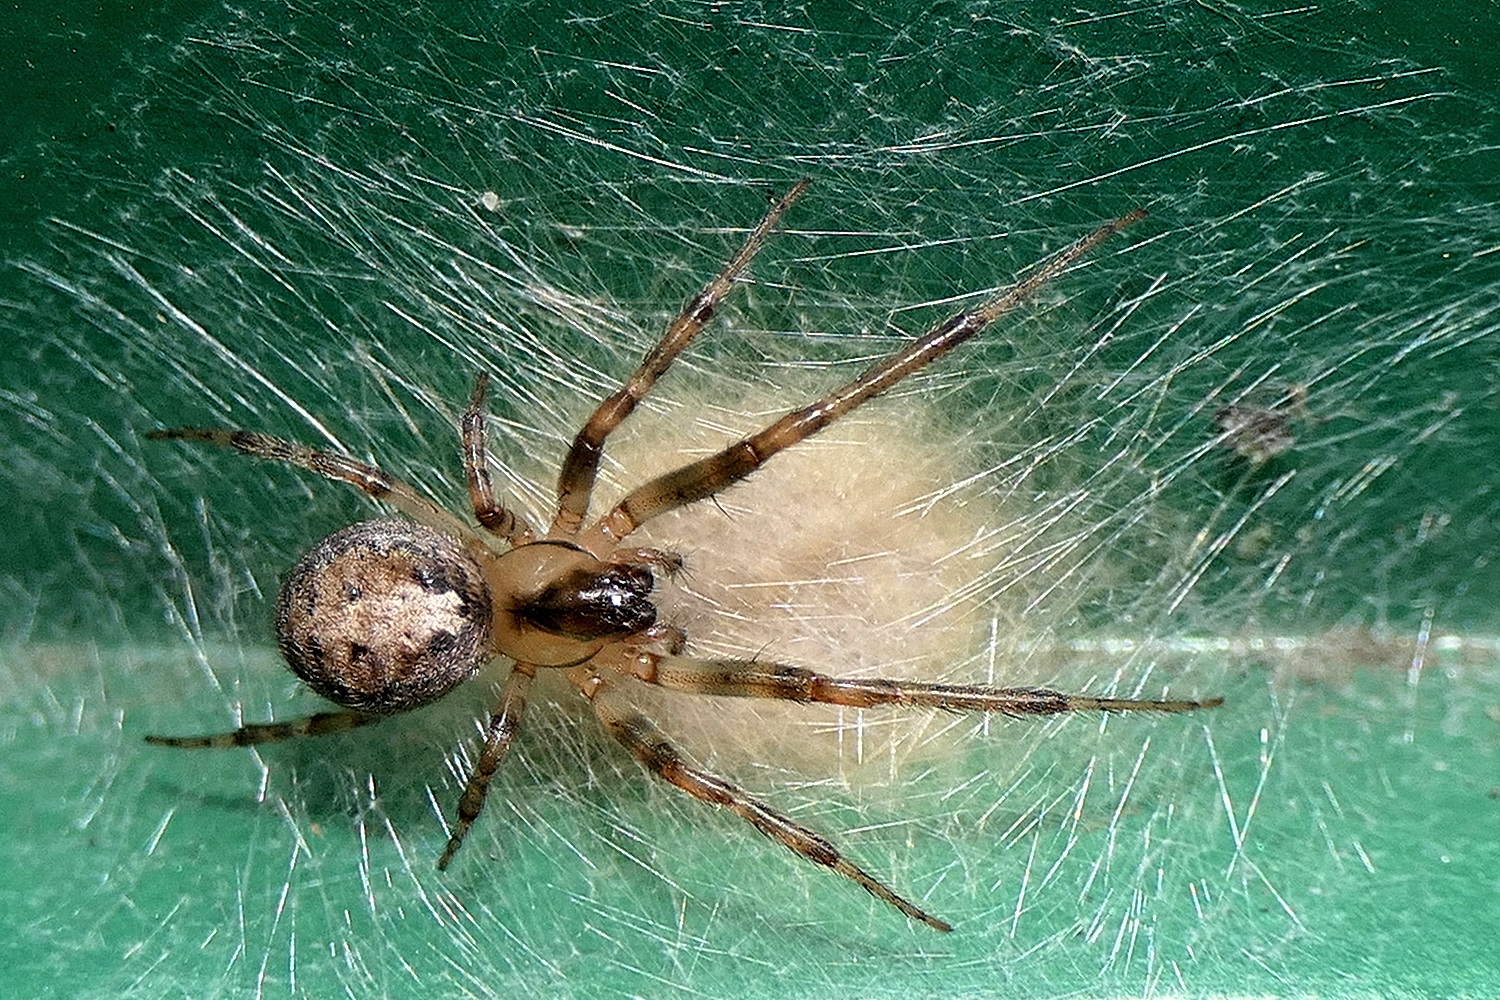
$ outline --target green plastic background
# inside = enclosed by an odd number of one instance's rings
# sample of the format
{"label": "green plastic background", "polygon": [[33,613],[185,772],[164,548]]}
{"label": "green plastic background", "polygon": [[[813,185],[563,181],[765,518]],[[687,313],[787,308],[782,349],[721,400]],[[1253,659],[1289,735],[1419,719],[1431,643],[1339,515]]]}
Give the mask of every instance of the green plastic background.
{"label": "green plastic background", "polygon": [[[1500,979],[1500,668],[1494,655],[1500,578],[1500,347],[1500,14],[1492,4],[1331,4],[1262,10],[1220,3],[712,4],[308,3],[23,4],[6,26],[0,384],[0,794],[0,994],[19,997],[470,996],[1483,996]],[[735,774],[959,925],[936,936],[649,780],[563,705],[541,703],[463,862],[441,878],[432,865],[455,786],[453,745],[486,703],[484,685],[413,717],[322,742],[216,755],[167,755],[141,737],[313,710],[276,663],[264,619],[279,574],[309,541],[368,510],[359,498],[287,472],[143,443],[145,430],[178,422],[242,424],[378,457],[445,500],[462,497],[450,423],[476,368],[494,370],[503,484],[539,508],[565,434],[735,242],[770,190],[806,173],[817,183],[689,368],[739,370],[772,387],[789,364],[854,366],[1104,219],[1144,204],[1153,216],[1044,296],[1044,306],[912,385],[949,415],[932,446],[973,439],[1006,483],[1005,448],[1062,441],[1035,490],[1097,486],[1102,570],[1037,632],[1051,641],[1130,637],[1146,651],[1120,660],[1038,666],[1037,682],[1226,694],[1213,717],[1002,724],[879,787],[803,781],[745,764]],[[1229,399],[1272,401],[1291,384],[1308,386],[1294,451],[1250,471],[1212,443],[1211,413]],[[1154,576],[1205,539],[1224,539],[1214,557]],[[1134,457],[1095,481],[1092,464],[1105,454]],[[1056,405],[1005,423],[1056,385]]]}

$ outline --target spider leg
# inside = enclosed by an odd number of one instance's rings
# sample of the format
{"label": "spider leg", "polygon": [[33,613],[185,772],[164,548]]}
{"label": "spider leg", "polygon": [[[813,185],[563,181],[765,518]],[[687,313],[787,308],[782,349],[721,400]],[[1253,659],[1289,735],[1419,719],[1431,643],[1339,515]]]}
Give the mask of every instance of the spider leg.
{"label": "spider leg", "polygon": [[738,787],[705,770],[689,764],[653,722],[623,704],[605,679],[588,665],[569,669],[569,677],[590,700],[602,727],[654,774],[700,801],[727,808],[761,832],[805,858],[855,882],[878,899],[893,906],[908,917],[920,921],[937,930],[948,932],[953,927],[901,896],[846,857],[830,841],[775,810]]}
{"label": "spider leg", "polygon": [[437,864],[440,870],[447,868],[484,806],[491,780],[518,732],[523,718],[525,703],[536,668],[529,664],[517,662],[514,666],[502,689],[498,706],[490,719],[481,753],[471,773],[459,802],[457,818],[446,846]]}
{"label": "spider leg", "polygon": [[486,373],[477,376],[469,404],[462,418],[461,431],[464,464],[472,508],[479,523],[488,531],[506,540],[515,548],[533,541],[534,532],[524,519],[496,501],[489,469],[489,460],[485,445],[485,417],[484,403],[489,381]]}
{"label": "spider leg", "polygon": [[791,412],[759,432],[715,454],[662,475],[635,489],[577,540],[583,548],[596,552],[607,551],[650,519],[719,492],[752,473],[776,453],[793,446],[983,331],[998,318],[1016,307],[1108,237],[1146,216],[1144,210],[1137,210],[1108,223],[1054,256],[1006,291],[975,308],[957,314],[933,326],[917,340],[878,363],[853,380],[810,405]]}
{"label": "spider leg", "polygon": [[811,183],[804,177],[775,202],[725,269],[687,302],[659,341],[624,385],[599,405],[575,437],[560,471],[558,490],[558,510],[548,534],[569,539],[578,533],[586,516],[606,437],[627,418],[639,402],[706,324],[768,238],[784,213]]}
{"label": "spider leg", "polygon": [[1219,697],[1197,700],[1143,700],[1068,694],[1045,688],[940,684],[880,679],[835,678],[794,666],[751,660],[698,660],[637,650],[625,661],[614,665],[630,676],[665,689],[701,695],[778,699],[807,703],[826,703],[861,708],[889,705],[936,708],[952,711],[991,712],[1012,716],[1057,714],[1078,711],[1132,711],[1181,712],[1218,707],[1224,700]]}
{"label": "spider leg", "polygon": [[656,548],[616,548],[605,557],[611,563],[654,567],[669,578],[673,578],[683,572],[685,563],[681,555],[675,552]]}
{"label": "spider leg", "polygon": [[330,479],[352,485],[374,499],[385,501],[422,524],[460,539],[477,539],[473,530],[408,484],[375,467],[342,455],[319,450],[258,432],[226,429],[174,428],[152,431],[145,436],[152,440],[184,440],[233,449],[247,455],[297,466]]}
{"label": "spider leg", "polygon": [[297,719],[270,723],[249,724],[231,732],[191,737],[172,737],[148,735],[143,738],[148,744],[187,749],[215,748],[220,749],[276,742],[307,736],[317,736],[340,732],[377,722],[387,716],[353,710],[342,710],[318,713]]}

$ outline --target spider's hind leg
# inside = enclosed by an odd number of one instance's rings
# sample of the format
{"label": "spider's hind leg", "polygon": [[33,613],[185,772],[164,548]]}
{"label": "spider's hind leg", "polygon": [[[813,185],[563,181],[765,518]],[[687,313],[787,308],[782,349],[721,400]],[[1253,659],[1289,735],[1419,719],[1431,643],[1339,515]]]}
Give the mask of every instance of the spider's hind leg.
{"label": "spider's hind leg", "polygon": [[446,846],[437,864],[440,870],[446,869],[461,846],[469,830],[482,811],[492,779],[519,731],[530,686],[537,669],[529,663],[516,662],[502,689],[499,702],[486,729],[485,740],[478,759],[472,769],[459,803],[457,817]]}
{"label": "spider's hind leg", "polygon": [[258,432],[234,429],[184,427],[152,431],[145,436],[151,440],[178,440],[212,445],[237,451],[242,454],[295,466],[313,472],[330,480],[351,485],[370,497],[390,504],[420,523],[459,539],[475,538],[472,529],[410,485],[378,468],[337,453],[324,451]]}
{"label": "spider's hind leg", "polygon": [[485,442],[486,415],[484,405],[490,376],[482,372],[476,378],[470,401],[460,423],[463,458],[472,509],[482,527],[516,547],[530,543],[534,538],[534,532],[525,519],[496,501]]}
{"label": "spider's hind leg", "polygon": [[353,710],[341,710],[318,713],[295,719],[270,723],[250,724],[229,732],[191,737],[145,736],[145,742],[154,745],[186,749],[225,748],[248,746],[276,742],[308,736],[318,736],[341,732],[380,721],[387,716]]}

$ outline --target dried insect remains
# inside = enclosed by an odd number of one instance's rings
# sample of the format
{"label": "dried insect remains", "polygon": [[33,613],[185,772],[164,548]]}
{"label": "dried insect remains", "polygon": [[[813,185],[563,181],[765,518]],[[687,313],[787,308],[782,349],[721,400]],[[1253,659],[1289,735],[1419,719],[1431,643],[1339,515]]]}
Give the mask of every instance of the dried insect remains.
{"label": "dried insect remains", "polygon": [[482,532],[376,466],[243,430],[180,428],[153,432],[151,438],[201,442],[300,467],[389,503],[408,518],[358,522],[323,539],[298,562],[279,593],[275,617],[279,648],[294,674],[342,709],[200,737],[146,737],[153,744],[183,748],[243,746],[349,729],[431,703],[471,677],[493,656],[512,660],[438,867],[447,868],[482,809],[491,780],[520,728],[529,688],[539,670],[559,669],[590,703],[600,724],[651,772],[699,800],[725,807],[794,852],[845,877],[908,916],[942,932],[952,929],[843,855],[832,843],[739,788],[687,761],[659,728],[626,701],[617,678],[628,677],[683,694],[830,703],[861,708],[890,705],[1021,716],[1081,711],[1185,711],[1217,706],[1222,699],[1153,701],[1072,695],[1044,688],[956,685],[828,677],[797,666],[754,660],[692,658],[681,631],[658,621],[652,593],[658,574],[671,574],[681,563],[671,552],[627,546],[630,536],[650,519],[726,490],[768,461],[984,330],[1111,235],[1145,216],[1140,210],[1109,222],[1045,262],[1012,287],[974,308],[952,316],[850,382],[749,437],[637,487],[601,517],[589,521],[590,502],[605,442],[705,326],[808,182],[805,178],[778,199],[725,268],[689,301],[636,371],[595,410],[574,439],[560,470],[556,514],[545,533],[534,529],[495,498],[485,443],[487,377],[479,376],[461,422],[462,452],[472,510]]}

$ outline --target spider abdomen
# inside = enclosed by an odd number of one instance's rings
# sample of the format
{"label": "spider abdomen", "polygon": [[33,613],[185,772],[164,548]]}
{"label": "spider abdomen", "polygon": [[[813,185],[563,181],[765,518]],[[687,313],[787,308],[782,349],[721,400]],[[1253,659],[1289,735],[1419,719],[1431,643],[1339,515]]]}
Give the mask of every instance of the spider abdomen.
{"label": "spider abdomen", "polygon": [[405,710],[434,701],[473,675],[492,654],[492,601],[482,569],[458,540],[422,525],[398,519],[359,522],[325,537],[296,564],[280,590],[274,615],[278,646],[291,670],[321,696],[352,709],[382,714]]}

